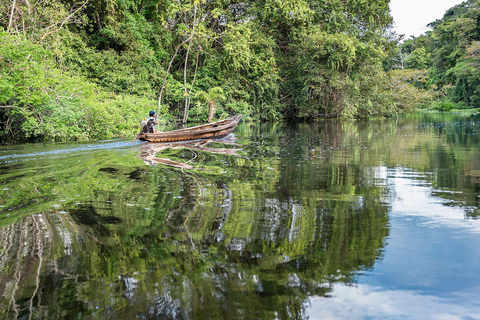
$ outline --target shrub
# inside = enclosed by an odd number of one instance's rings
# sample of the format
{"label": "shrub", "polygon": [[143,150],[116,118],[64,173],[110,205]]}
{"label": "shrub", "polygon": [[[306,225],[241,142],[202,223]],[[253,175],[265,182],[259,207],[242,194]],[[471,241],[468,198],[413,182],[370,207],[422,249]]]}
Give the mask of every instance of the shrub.
{"label": "shrub", "polygon": [[433,103],[432,108],[435,110],[445,112],[451,111],[455,109],[465,109],[469,108],[465,103],[461,102],[457,103],[447,99],[442,99],[444,100],[437,101]]}

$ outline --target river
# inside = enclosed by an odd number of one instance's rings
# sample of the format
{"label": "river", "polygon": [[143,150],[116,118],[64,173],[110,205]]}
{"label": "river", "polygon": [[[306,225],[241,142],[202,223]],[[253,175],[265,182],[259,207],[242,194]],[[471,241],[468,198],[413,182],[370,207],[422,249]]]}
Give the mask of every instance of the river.
{"label": "river", "polygon": [[365,122],[329,121],[307,124],[264,124],[240,123],[234,132],[235,145],[222,141],[209,144],[211,148],[237,149],[232,154],[192,148],[166,148],[156,156],[190,164],[193,169],[180,169],[162,165],[148,165],[141,157],[148,144],[121,140],[90,142],[27,144],[0,147],[0,319],[480,319],[480,251],[478,247],[480,240],[480,117],[433,113],[421,113]]}

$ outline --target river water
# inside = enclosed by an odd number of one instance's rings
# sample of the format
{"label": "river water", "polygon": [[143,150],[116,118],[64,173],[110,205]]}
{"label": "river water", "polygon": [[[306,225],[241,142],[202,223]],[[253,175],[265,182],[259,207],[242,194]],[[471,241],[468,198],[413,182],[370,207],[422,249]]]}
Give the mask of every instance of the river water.
{"label": "river water", "polygon": [[425,113],[369,122],[348,122],[330,121],[311,124],[259,124],[241,123],[234,132],[237,146],[215,142],[209,147],[241,149],[233,155],[192,148],[168,148],[156,156],[193,165],[193,169],[178,169],[162,165],[148,166],[140,156],[145,151],[146,143],[119,140],[88,142],[0,146],[0,319],[480,319],[480,251],[478,247],[480,240],[480,117]]}

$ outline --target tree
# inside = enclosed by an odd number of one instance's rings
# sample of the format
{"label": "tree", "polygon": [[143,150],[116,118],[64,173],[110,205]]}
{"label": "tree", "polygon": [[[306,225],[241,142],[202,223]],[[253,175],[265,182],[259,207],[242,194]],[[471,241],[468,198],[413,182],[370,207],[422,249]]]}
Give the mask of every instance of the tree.
{"label": "tree", "polygon": [[478,89],[480,82],[480,72],[478,72],[478,45],[477,43],[480,39],[480,29],[477,24],[480,18],[480,3],[477,1],[469,0],[448,10],[445,14],[443,18],[432,23],[433,31],[430,36],[434,41],[434,47],[428,52],[432,55],[433,66],[431,73],[431,79],[430,83],[438,86],[440,90],[447,92],[447,99],[454,102],[468,105],[474,107],[480,107],[480,92]]}
{"label": "tree", "polygon": [[220,101],[225,99],[224,90],[220,87],[215,87],[211,88],[207,91],[197,91],[195,95],[195,97],[200,99],[200,100],[205,102],[208,103],[209,108],[208,109],[208,122],[211,122],[215,113],[216,108],[217,108],[216,104]]}
{"label": "tree", "polygon": [[405,60],[405,67],[409,69],[417,69],[421,70],[426,69],[429,64],[428,60],[429,56],[430,55],[426,53],[426,51],[424,47],[419,47],[412,51],[412,52]]}

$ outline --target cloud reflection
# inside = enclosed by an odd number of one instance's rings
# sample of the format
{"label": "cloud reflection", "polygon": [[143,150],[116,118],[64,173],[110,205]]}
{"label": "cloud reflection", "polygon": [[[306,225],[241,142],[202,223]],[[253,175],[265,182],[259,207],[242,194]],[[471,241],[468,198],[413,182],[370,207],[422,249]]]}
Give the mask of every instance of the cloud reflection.
{"label": "cloud reflection", "polygon": [[332,294],[333,298],[313,297],[309,299],[309,305],[305,306],[310,320],[321,319],[419,319],[425,320],[432,319],[442,320],[447,319],[480,319],[480,306],[478,302],[478,294],[480,287],[475,288],[470,292],[462,292],[452,293],[448,299],[429,295],[424,295],[418,292],[401,290],[390,290],[365,284],[350,286],[343,284],[334,285]]}
{"label": "cloud reflection", "polygon": [[391,216],[402,217],[419,217],[424,219],[422,226],[433,227],[444,226],[456,228],[476,233],[480,233],[480,220],[465,219],[465,208],[460,206],[453,206],[449,205],[449,200],[440,197],[436,197],[431,194],[435,191],[432,187],[431,184],[417,176],[418,173],[401,169],[397,169],[389,174],[389,184],[395,186],[396,199],[391,203]]}

